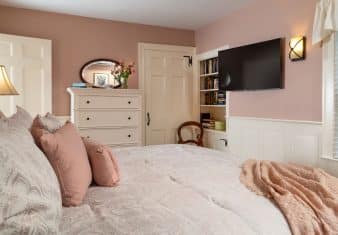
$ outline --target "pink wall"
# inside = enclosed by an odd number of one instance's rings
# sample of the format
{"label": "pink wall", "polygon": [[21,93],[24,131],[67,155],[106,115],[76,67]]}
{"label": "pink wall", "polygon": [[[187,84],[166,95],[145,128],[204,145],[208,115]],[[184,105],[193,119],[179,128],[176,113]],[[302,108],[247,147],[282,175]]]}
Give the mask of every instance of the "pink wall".
{"label": "pink wall", "polygon": [[[5,7],[0,7],[0,33],[14,34],[19,35],[52,39],[53,61],[52,67],[53,71],[52,75],[53,83],[53,112],[58,115],[69,115],[69,96],[65,89],[74,82],[79,81],[79,71],[82,65],[90,60],[98,58],[109,58],[117,60],[123,60],[127,62],[133,61],[137,62],[137,42],[145,42],[171,44],[190,46],[194,46],[194,31],[170,29],[166,28],[101,20],[69,15],[59,14]],[[130,88],[138,88],[137,73],[130,81]]]}
{"label": "pink wall", "polygon": [[232,47],[263,41],[279,37],[285,37],[287,44],[291,36],[300,35],[305,35],[307,38],[307,57],[305,61],[299,62],[290,62],[287,57],[287,45],[285,53],[285,89],[281,90],[277,90],[245,92],[231,92],[230,109],[231,116],[246,116],[264,118],[298,120],[321,121],[321,86],[321,74],[322,70],[321,63],[322,58],[321,53],[321,49],[319,45],[311,46],[311,39],[312,29],[316,0],[257,0],[247,6],[211,24],[196,31],[195,37],[198,53],[204,52],[225,45]]}

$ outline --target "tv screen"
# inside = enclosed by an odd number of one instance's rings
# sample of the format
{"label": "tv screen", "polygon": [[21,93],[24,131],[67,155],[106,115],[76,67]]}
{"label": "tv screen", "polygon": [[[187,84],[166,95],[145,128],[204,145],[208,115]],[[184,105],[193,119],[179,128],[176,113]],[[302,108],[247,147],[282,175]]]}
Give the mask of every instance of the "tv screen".
{"label": "tv screen", "polygon": [[250,90],[273,89],[282,89],[284,85],[283,73],[284,69],[283,64],[283,39],[277,39],[268,41],[230,49],[219,52],[219,62],[220,88],[223,90]]}

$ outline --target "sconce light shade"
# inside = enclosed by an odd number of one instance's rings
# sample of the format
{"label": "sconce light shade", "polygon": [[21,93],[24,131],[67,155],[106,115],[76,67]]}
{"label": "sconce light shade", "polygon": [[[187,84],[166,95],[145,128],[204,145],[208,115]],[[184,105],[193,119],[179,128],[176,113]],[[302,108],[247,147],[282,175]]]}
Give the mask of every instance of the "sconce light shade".
{"label": "sconce light shade", "polygon": [[289,57],[290,60],[293,61],[305,60],[305,55],[306,49],[305,51],[306,42],[306,38],[303,36],[297,36],[299,37],[294,37],[290,39],[289,46],[290,46]]}
{"label": "sconce light shade", "polygon": [[0,95],[19,95],[19,94],[16,90],[11,82],[8,78],[5,68],[3,65],[0,65]]}

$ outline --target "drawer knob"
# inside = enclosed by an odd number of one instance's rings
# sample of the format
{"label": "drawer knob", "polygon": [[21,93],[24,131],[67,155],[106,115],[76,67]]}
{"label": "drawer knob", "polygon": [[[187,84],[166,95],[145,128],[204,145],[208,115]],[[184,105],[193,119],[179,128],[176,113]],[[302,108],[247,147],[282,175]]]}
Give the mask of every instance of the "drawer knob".
{"label": "drawer knob", "polygon": [[128,138],[131,138],[131,135],[129,133]]}
{"label": "drawer knob", "polygon": [[91,137],[89,136],[85,137],[89,139]]}
{"label": "drawer knob", "polygon": [[131,104],[131,101],[128,101],[128,104]]}
{"label": "drawer knob", "polygon": [[90,101],[88,100],[85,102],[88,104],[90,104]]}
{"label": "drawer knob", "polygon": [[131,117],[129,115],[128,120],[131,120]]}
{"label": "drawer knob", "polygon": [[87,117],[86,120],[90,120],[90,117]]}

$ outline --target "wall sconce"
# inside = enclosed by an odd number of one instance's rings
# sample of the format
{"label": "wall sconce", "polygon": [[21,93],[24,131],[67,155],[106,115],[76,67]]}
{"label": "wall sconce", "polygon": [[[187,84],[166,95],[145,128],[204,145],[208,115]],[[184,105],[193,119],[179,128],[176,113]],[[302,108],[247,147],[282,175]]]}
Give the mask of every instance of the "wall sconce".
{"label": "wall sconce", "polygon": [[289,54],[289,58],[292,62],[293,61],[305,60],[306,44],[306,38],[303,36],[297,36],[299,37],[294,37],[290,39],[289,45],[290,49]]}

